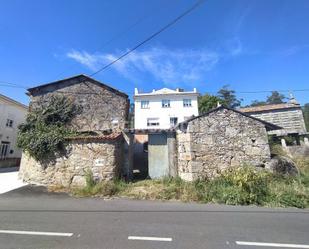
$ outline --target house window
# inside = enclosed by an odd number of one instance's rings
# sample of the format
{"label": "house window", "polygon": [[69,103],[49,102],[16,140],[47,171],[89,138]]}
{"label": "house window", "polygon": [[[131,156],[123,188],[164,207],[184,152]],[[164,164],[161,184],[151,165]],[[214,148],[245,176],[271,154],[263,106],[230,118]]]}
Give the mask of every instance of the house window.
{"label": "house window", "polygon": [[170,119],[170,123],[171,127],[173,127],[177,125],[178,119],[177,117],[171,117]]}
{"label": "house window", "polygon": [[141,101],[141,109],[148,109],[149,107],[149,101]]}
{"label": "house window", "polygon": [[7,155],[9,152],[9,147],[10,143],[8,142],[4,142],[2,141],[0,145],[0,159],[5,159]]}
{"label": "house window", "polygon": [[183,99],[183,107],[191,107],[192,106],[191,99]]}
{"label": "house window", "polygon": [[159,126],[159,118],[148,118],[147,121],[147,125],[148,127]]}
{"label": "house window", "polygon": [[170,106],[170,100],[165,99],[163,100],[162,101],[162,108],[169,108]]}
{"label": "house window", "polygon": [[6,126],[7,127],[13,127],[13,120],[11,119],[7,119]]}

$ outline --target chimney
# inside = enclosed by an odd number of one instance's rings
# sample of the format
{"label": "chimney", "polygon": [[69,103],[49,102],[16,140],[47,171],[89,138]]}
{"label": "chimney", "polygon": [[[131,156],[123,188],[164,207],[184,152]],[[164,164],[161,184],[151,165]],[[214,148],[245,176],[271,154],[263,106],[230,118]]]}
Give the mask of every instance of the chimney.
{"label": "chimney", "polygon": [[194,87],[193,92],[197,92],[197,89],[195,88]]}
{"label": "chimney", "polygon": [[137,95],[138,93],[138,89],[136,87],[134,90],[134,94]]}

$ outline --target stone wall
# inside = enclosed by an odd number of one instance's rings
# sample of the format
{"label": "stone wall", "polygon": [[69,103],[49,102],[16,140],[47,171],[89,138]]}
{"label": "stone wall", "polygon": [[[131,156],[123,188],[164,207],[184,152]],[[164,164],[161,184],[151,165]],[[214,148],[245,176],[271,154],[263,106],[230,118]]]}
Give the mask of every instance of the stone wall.
{"label": "stone wall", "polygon": [[267,132],[270,134],[275,134],[279,136],[282,135],[286,135],[292,133],[298,133],[302,134],[306,132],[306,129],[303,114],[301,107],[297,108],[293,108],[280,110],[275,110],[266,112],[256,113],[250,113],[251,116],[255,117],[270,123],[283,127],[283,129],[275,130]]}
{"label": "stone wall", "polygon": [[119,139],[106,141],[102,140],[93,140],[89,139],[85,140],[79,139],[70,141],[66,149],[66,153],[49,161],[39,162],[35,160],[25,153],[23,153],[20,168],[19,177],[25,181],[31,183],[50,186],[59,185],[67,187],[70,186],[84,186],[86,182],[85,181],[86,171],[91,170],[95,180],[111,180],[119,175],[123,161],[123,140],[121,136]]}
{"label": "stone wall", "polygon": [[73,101],[77,105],[82,106],[82,112],[72,120],[71,125],[78,131],[96,131],[113,129],[114,130],[121,130],[125,127],[128,117],[129,103],[128,96],[114,89],[111,89],[88,77],[82,75],[77,77],[76,77],[56,83],[41,87],[36,90],[30,90],[30,96],[31,100],[30,105],[30,110],[32,109],[50,102],[51,97],[55,95],[65,96]]}
{"label": "stone wall", "polygon": [[233,166],[239,166],[245,164],[249,164],[258,166],[262,166],[270,160],[270,151],[268,143],[268,139],[266,129],[263,123],[241,114],[232,110],[222,108],[188,122],[186,128],[177,131],[178,163],[178,173],[181,178],[191,181],[200,178],[211,178],[227,168]]}

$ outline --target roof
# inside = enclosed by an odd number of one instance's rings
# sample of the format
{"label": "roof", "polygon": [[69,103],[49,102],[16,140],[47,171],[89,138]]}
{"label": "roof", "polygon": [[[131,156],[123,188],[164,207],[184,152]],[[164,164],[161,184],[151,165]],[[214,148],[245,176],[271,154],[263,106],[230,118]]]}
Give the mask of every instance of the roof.
{"label": "roof", "polygon": [[169,95],[194,95],[198,96],[200,94],[196,91],[195,87],[193,91],[185,91],[181,89],[177,88],[179,89],[174,90],[167,88],[163,88],[158,90],[153,90],[152,92],[142,93],[143,92],[139,93],[136,88],[134,96],[134,98],[137,97],[148,96],[152,96]]}
{"label": "roof", "polygon": [[25,109],[29,109],[27,108],[29,107],[15,100],[4,95],[0,94],[0,99],[2,99],[6,101],[14,104]]}
{"label": "roof", "polygon": [[72,140],[77,141],[75,140],[92,141],[113,141],[118,139],[121,138],[122,134],[120,133],[113,133],[109,134],[105,134],[93,136],[89,135],[83,135],[72,137],[68,137],[67,140],[72,141]]}
{"label": "roof", "polygon": [[37,91],[39,91],[44,88],[53,85],[60,84],[73,79],[79,79],[79,82],[76,83],[80,83],[87,80],[94,84],[95,84],[112,92],[123,97],[128,98],[128,95],[118,90],[100,82],[86,75],[82,74],[79,75],[73,76],[71,77],[56,81],[44,84],[27,89],[28,92],[32,94],[33,93]]}
{"label": "roof", "polygon": [[262,112],[276,110],[286,109],[295,108],[300,108],[300,105],[298,104],[286,103],[283,103],[279,104],[275,104],[263,105],[259,106],[251,107],[240,108],[239,111],[244,112]]}
{"label": "roof", "polygon": [[210,113],[218,111],[218,110],[225,109],[233,111],[244,116],[257,121],[263,123],[267,129],[268,130],[275,130],[282,129],[282,127],[276,125],[265,121],[254,117],[240,111],[227,107],[223,105],[220,106],[209,111],[198,116],[193,117],[177,125],[178,128],[181,124],[185,124],[190,122],[201,117],[208,116]]}

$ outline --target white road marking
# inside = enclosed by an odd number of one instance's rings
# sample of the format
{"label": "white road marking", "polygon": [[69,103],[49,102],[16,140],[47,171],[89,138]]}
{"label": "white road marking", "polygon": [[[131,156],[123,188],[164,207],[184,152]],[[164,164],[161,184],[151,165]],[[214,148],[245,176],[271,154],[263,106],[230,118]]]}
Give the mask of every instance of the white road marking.
{"label": "white road marking", "polygon": [[0,234],[11,234],[28,235],[33,235],[50,236],[55,236],[70,237],[74,234],[72,233],[67,233],[49,232],[45,232],[31,231],[27,231],[9,230],[0,230]]}
{"label": "white road marking", "polygon": [[239,245],[257,246],[272,247],[295,248],[301,249],[302,248],[309,249],[309,245],[299,244],[292,244],[274,243],[269,243],[255,242],[237,241],[236,240],[236,244]]}
{"label": "white road marking", "polygon": [[134,236],[128,236],[128,240],[139,240],[154,241],[160,241],[171,242],[172,240],[172,238],[168,238],[156,237],[150,237]]}

